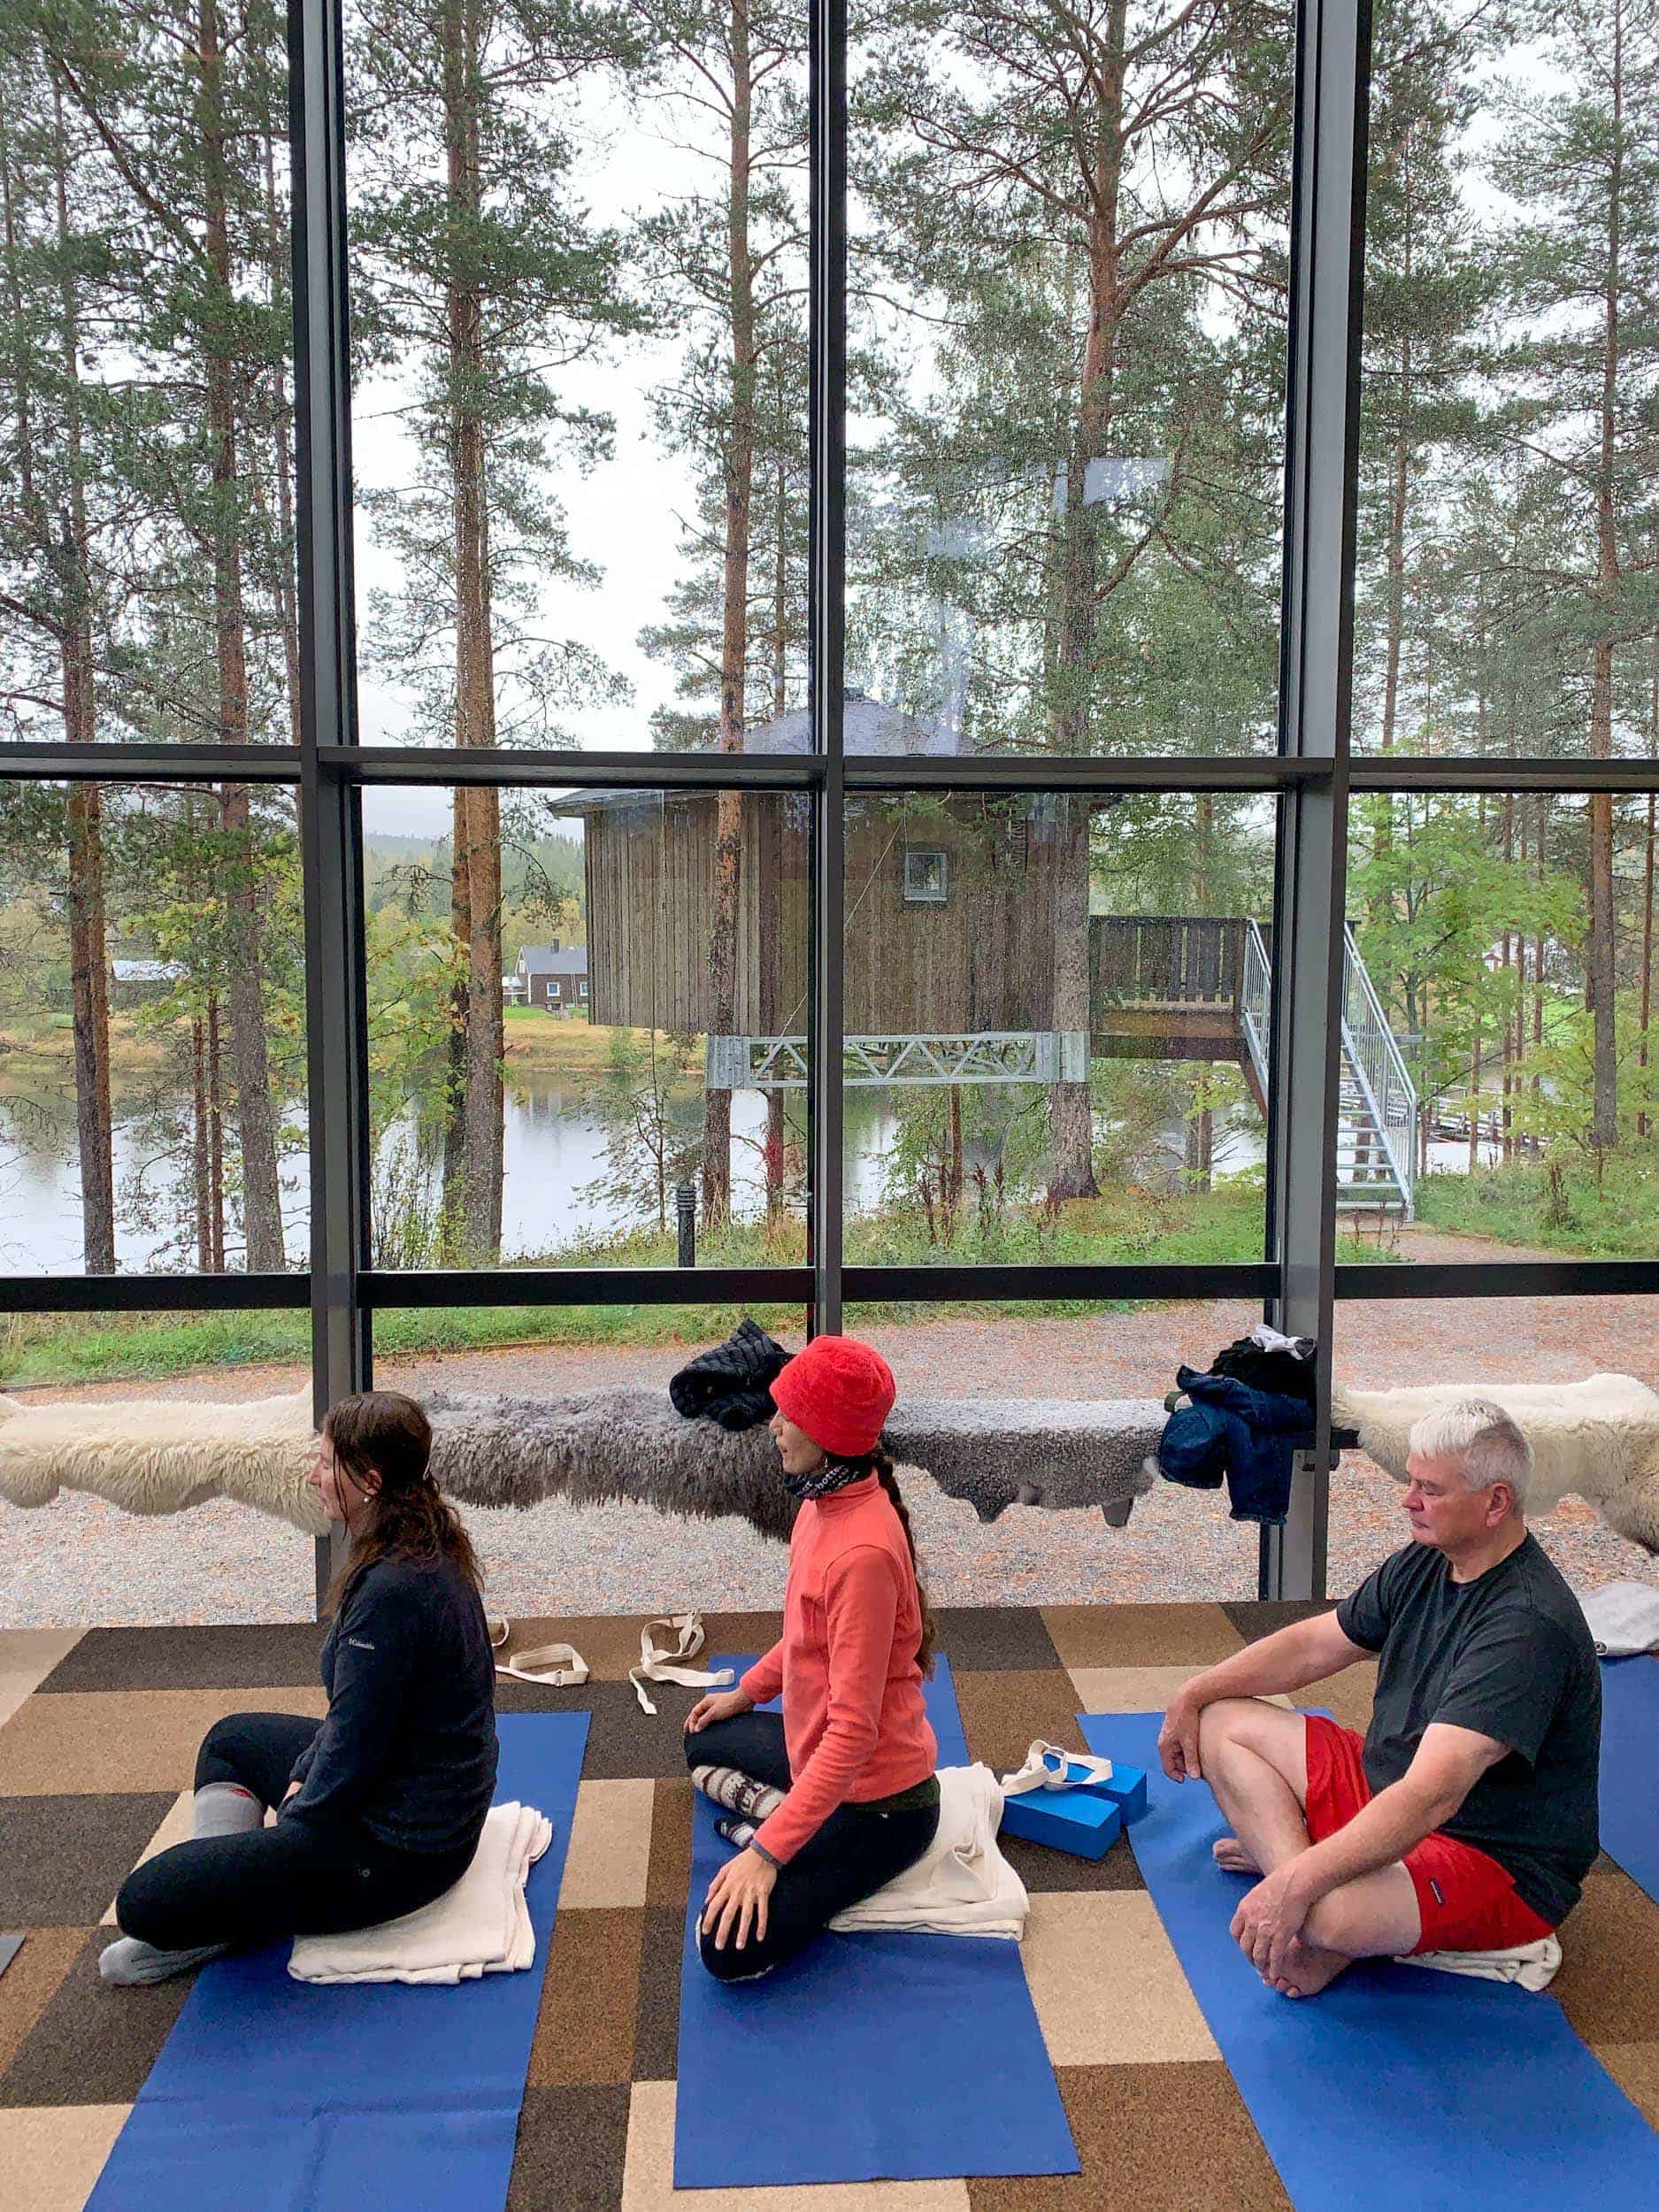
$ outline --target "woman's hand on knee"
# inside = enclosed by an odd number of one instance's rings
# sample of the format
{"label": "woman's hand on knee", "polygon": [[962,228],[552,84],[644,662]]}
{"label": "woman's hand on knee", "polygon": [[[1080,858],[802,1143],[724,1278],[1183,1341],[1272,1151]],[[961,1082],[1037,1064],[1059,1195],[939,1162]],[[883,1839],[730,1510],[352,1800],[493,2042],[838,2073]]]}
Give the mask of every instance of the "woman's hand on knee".
{"label": "woman's hand on knee", "polygon": [[747,1848],[719,1869],[707,1893],[701,1928],[712,1938],[715,1950],[724,1951],[729,1936],[734,1935],[734,1949],[746,1948],[751,1930],[757,1944],[765,1939],[769,1899],[777,1878],[777,1866],[753,1848]]}
{"label": "woman's hand on knee", "polygon": [[699,1732],[708,1725],[738,1717],[753,1709],[752,1701],[738,1687],[706,1695],[694,1705],[685,1721],[685,1732],[689,1734]]}

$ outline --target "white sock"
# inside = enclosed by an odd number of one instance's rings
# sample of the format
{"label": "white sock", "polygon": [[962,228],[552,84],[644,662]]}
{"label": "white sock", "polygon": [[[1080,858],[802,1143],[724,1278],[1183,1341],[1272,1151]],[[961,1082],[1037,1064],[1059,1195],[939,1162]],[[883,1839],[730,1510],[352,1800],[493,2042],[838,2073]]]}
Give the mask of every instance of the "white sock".
{"label": "white sock", "polygon": [[130,1985],[157,1983],[196,1968],[227,1953],[230,1946],[212,1945],[176,1951],[161,1950],[136,1938],[123,1937],[109,1945],[101,1955],[99,1970],[104,1980],[115,1985]]}
{"label": "white sock", "polygon": [[251,1832],[264,1825],[265,1808],[254,1793],[235,1782],[214,1782],[202,1786],[194,1793],[194,1839],[198,1839]]}

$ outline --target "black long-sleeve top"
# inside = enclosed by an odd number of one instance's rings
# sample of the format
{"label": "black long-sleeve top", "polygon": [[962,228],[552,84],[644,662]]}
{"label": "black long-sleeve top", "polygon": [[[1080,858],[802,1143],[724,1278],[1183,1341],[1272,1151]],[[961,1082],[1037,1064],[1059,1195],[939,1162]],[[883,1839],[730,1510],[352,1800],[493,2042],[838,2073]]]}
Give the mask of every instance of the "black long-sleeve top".
{"label": "black long-sleeve top", "polygon": [[327,1823],[357,1822],[384,1846],[418,1852],[442,1852],[474,1844],[492,1801],[497,1763],[493,1658],[481,1601],[466,1579],[446,1562],[415,1563],[392,1558],[373,1563],[349,1584],[322,1648],[321,1676],[331,1702],[318,1735],[292,1770],[302,1788],[283,1808],[283,1817]]}

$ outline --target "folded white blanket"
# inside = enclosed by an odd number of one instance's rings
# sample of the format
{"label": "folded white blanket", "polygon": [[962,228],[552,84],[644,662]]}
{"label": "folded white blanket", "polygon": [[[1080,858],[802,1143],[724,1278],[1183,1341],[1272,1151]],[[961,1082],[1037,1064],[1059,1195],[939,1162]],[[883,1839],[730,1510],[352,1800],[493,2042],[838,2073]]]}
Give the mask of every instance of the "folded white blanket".
{"label": "folded white blanket", "polygon": [[1395,1962],[1518,1985],[1531,1992],[1546,1990],[1561,1964],[1563,1953],[1558,1939],[1551,1935],[1531,1943],[1502,1950],[1479,1951],[1442,1950],[1403,1955]]}
{"label": "folded white blanket", "polygon": [[449,1891],[419,1909],[380,1924],[345,1933],[296,1937],[288,1970],[297,1980],[323,1984],[396,1981],[412,1984],[454,1984],[493,1972],[521,1970],[534,1962],[534,1938],[524,1893],[530,1868],[548,1848],[553,1831],[547,1818],[534,1808],[512,1802],[493,1808],[486,1819],[475,1856],[467,1871]]}
{"label": "folded white blanket", "polygon": [[1030,1904],[1025,1886],[999,1848],[997,1839],[1004,1797],[991,1770],[982,1764],[941,1770],[940,1824],[933,1843],[916,1864],[862,1902],[836,1916],[829,1925],[838,1932],[883,1929],[1020,1939]]}

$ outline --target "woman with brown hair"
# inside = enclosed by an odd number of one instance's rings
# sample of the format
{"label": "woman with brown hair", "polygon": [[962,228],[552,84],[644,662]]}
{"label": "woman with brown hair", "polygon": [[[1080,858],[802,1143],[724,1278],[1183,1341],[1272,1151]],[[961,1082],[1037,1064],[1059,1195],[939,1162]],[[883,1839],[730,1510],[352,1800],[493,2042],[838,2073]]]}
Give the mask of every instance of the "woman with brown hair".
{"label": "woman with brown hair", "polygon": [[[833,1917],[879,1889],[920,1859],[933,1841],[940,1816],[935,1743],[921,1687],[932,1670],[933,1624],[918,1577],[910,1522],[880,1434],[896,1394],[889,1368],[874,1349],[851,1338],[821,1336],[789,1362],[771,1386],[779,1409],[771,1425],[786,1486],[803,1502],[792,1534],[782,1638],[732,1690],[702,1698],[687,1719],[686,1751],[696,1786],[726,1810],[719,1832],[741,1847],[710,1884],[700,1924],[700,1954],[708,1970],[725,1980],[757,1978],[811,1941]],[[782,1693],[781,1717],[754,1710]]]}
{"label": "woman with brown hair", "polygon": [[341,1401],[328,1413],[309,1480],[330,1520],[348,1531],[350,1547],[329,1597],[333,1617],[320,1663],[329,1708],[323,1722],[269,1711],[235,1715],[216,1724],[205,1736],[196,1763],[194,1839],[150,1860],[129,1875],[116,1902],[122,1938],[102,1954],[104,1978],[119,1984],[158,1982],[227,1951],[299,1933],[343,1932],[391,1919],[432,1901],[457,1882],[472,1861],[493,1794],[496,1768],[493,1663],[472,1545],[428,1473],[431,1428],[419,1403],[397,1392],[368,1392]]}

